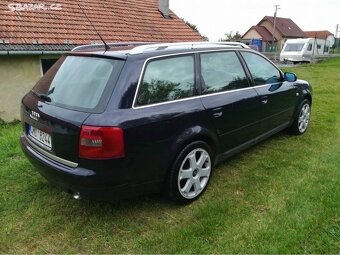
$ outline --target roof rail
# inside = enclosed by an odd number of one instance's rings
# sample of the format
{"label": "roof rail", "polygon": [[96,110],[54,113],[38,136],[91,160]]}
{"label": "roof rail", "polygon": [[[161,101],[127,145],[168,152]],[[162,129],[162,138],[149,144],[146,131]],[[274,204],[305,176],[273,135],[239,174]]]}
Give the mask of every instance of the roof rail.
{"label": "roof rail", "polygon": [[217,47],[220,46],[231,46],[244,48],[248,48],[250,47],[245,44],[237,42],[183,42],[179,43],[165,43],[155,44],[155,43],[151,45],[149,44],[137,46],[131,50],[130,50],[129,54],[133,55],[138,54],[144,53],[145,51],[152,50],[160,50],[174,48],[179,47],[183,48],[183,46],[185,46],[191,49],[202,47],[213,46]]}
{"label": "roof rail", "polygon": [[[146,44],[150,46],[150,44],[156,44],[156,42],[120,42],[118,43],[108,43],[107,45],[112,47],[116,47],[133,46],[137,46],[146,45]],[[94,49],[105,48],[105,45],[103,44],[87,44],[89,45],[85,45],[77,46],[70,51],[75,52],[87,50]]]}

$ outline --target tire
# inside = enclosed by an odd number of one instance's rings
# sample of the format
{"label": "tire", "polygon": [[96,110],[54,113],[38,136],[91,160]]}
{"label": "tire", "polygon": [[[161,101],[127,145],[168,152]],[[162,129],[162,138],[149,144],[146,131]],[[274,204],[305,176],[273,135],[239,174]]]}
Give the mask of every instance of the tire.
{"label": "tire", "polygon": [[310,121],[311,111],[311,105],[309,100],[308,99],[304,99],[299,106],[297,113],[295,115],[293,123],[289,129],[289,131],[293,134],[297,135],[301,135],[305,133],[308,127]]}
{"label": "tire", "polygon": [[178,154],[169,172],[167,180],[167,192],[170,199],[179,204],[188,204],[199,198],[204,192],[209,184],[214,160],[212,151],[207,143],[201,141],[197,141],[189,144]]}

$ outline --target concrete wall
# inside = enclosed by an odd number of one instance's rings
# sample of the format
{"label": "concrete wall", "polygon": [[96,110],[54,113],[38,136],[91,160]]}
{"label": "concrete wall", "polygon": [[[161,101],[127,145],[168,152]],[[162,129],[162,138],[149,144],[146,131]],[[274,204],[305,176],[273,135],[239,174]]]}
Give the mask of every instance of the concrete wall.
{"label": "concrete wall", "polygon": [[[260,26],[264,26],[272,35],[273,29],[273,24],[270,22],[266,20],[264,21],[260,24]],[[278,29],[276,27],[275,34],[275,38],[279,41],[283,39],[282,35],[279,31],[278,33]]]}
{"label": "concrete wall", "polygon": [[277,51],[281,51],[287,39],[283,38],[277,42]]}
{"label": "concrete wall", "polygon": [[242,38],[243,39],[251,40],[252,39],[262,39],[262,38],[255,29],[252,29],[248,31]]}
{"label": "concrete wall", "polygon": [[[246,33],[242,38],[243,39],[262,39],[262,38],[255,29],[252,29]],[[283,38],[281,34],[279,33],[277,29],[276,28],[275,35],[277,36],[274,36],[278,39],[277,44],[277,49],[279,52],[282,48],[286,40],[286,38]],[[273,31],[273,24],[268,21],[264,21],[259,25],[266,27],[266,28],[271,34]],[[268,45],[267,45],[263,43],[262,51],[266,51],[266,47],[271,45],[269,41]]]}
{"label": "concrete wall", "polygon": [[20,118],[20,102],[22,98],[35,84],[41,77],[40,56],[19,56],[11,55],[9,56],[0,56],[0,118],[5,121],[12,121]]}

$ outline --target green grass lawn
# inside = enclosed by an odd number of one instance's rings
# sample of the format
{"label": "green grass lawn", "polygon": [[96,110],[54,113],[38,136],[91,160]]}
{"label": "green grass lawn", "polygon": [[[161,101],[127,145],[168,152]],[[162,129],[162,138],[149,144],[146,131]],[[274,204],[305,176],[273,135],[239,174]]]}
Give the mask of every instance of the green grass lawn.
{"label": "green grass lawn", "polygon": [[340,59],[333,59],[314,65],[303,65],[286,70],[296,72],[299,78],[309,80],[314,89],[311,126],[304,136],[292,136],[282,133],[230,159],[217,167],[207,191],[201,199],[188,206],[176,206],[160,196],[151,196],[112,204],[86,201],[75,201],[67,194],[61,193],[48,184],[35,170],[22,154],[18,141],[21,130],[20,124],[0,125],[0,253],[340,253],[340,247]]}
{"label": "green grass lawn", "polygon": [[335,50],[331,49],[330,52],[336,54],[340,54],[340,49],[333,49]]}

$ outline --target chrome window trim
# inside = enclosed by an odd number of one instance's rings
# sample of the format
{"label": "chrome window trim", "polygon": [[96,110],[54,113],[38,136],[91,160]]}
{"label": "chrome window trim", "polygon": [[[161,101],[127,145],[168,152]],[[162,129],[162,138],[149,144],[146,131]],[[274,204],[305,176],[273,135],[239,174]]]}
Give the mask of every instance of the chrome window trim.
{"label": "chrome window trim", "polygon": [[78,163],[77,163],[63,159],[48,152],[44,150],[37,145],[28,138],[26,134],[25,137],[31,147],[46,157],[53,160],[57,161],[57,162],[73,168],[76,168],[78,165]]}
{"label": "chrome window trim", "polygon": [[[191,97],[169,101],[151,104],[140,106],[135,106],[137,96],[143,75],[145,71],[145,68],[148,62],[155,59],[169,57],[173,56],[186,55],[198,53],[224,52],[229,51],[235,51],[235,49],[216,49],[214,50],[190,51],[178,53],[168,54],[151,57],[146,59],[143,65],[142,69],[135,92],[132,107],[134,110],[147,108],[162,105],[175,103],[185,101],[201,98],[206,97],[219,95],[224,94],[231,93],[244,90],[253,89],[271,85],[273,84],[266,84],[254,86],[250,86],[246,88],[243,88],[226,91],[213,93],[204,95],[198,95]],[[274,64],[269,60],[270,63],[274,65],[275,68],[277,66]],[[242,49],[243,51],[247,51],[247,49]],[[260,54],[255,53],[255,54],[260,55]],[[264,58],[267,60],[269,59]]]}
{"label": "chrome window trim", "polygon": [[274,84],[264,84],[266,85],[250,86],[252,87],[237,89],[228,91],[218,92],[213,93],[204,95],[197,95],[197,96],[180,99],[164,102],[157,103],[141,106],[135,107],[131,107],[135,110],[147,108],[157,106],[169,104],[176,103],[184,101],[188,101],[190,100],[203,98],[212,96],[216,96],[225,94],[238,92],[240,91],[258,88],[269,86],[271,86]]}
{"label": "chrome window trim", "polygon": [[151,104],[141,106],[133,107],[132,108],[136,110],[138,109],[142,109],[156,106],[169,104],[174,103],[182,102],[183,101],[187,101],[200,98],[201,97],[197,95],[197,96],[190,97],[186,98],[178,99],[170,101],[162,102]]}
{"label": "chrome window trim", "polygon": [[[180,99],[164,102],[156,103],[142,106],[134,107],[132,108],[135,109],[140,109],[152,107],[162,105],[174,103],[196,99],[205,98],[205,97],[216,96],[231,93],[233,93],[245,90],[253,89],[256,87],[246,87],[248,88],[244,88],[227,91],[211,93],[212,94],[201,95]],[[268,86],[266,85],[259,85],[261,86],[256,86],[259,87]]]}
{"label": "chrome window trim", "polygon": [[231,90],[219,92],[210,93],[210,94],[201,95],[198,97],[202,98],[212,96],[221,95],[230,93],[234,93],[239,91],[250,90],[248,89],[252,89],[255,87],[250,87],[252,86],[244,88],[243,88]]}

